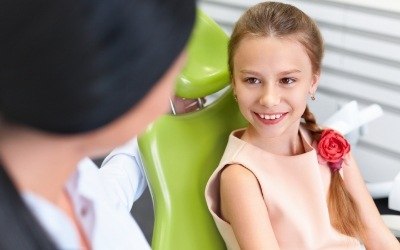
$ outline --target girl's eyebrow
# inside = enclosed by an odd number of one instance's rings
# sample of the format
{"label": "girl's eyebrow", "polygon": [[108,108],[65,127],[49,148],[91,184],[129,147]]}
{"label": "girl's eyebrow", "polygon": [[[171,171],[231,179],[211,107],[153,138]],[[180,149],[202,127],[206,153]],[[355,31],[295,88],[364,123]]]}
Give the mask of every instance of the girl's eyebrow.
{"label": "girl's eyebrow", "polygon": [[240,73],[245,74],[249,74],[259,76],[261,76],[261,74],[255,71],[243,69],[244,70],[240,70]]}
{"label": "girl's eyebrow", "polygon": [[[295,69],[291,69],[293,70],[288,70],[280,72],[278,75],[283,76],[283,75],[287,75],[297,73],[301,73],[301,70]],[[261,76],[261,74],[255,71],[243,69],[244,70],[240,70],[240,73],[245,74],[249,74],[259,76]]]}
{"label": "girl's eyebrow", "polygon": [[297,69],[292,69],[294,70],[290,70],[284,71],[279,73],[279,75],[287,75],[295,73],[301,73],[301,71]]}

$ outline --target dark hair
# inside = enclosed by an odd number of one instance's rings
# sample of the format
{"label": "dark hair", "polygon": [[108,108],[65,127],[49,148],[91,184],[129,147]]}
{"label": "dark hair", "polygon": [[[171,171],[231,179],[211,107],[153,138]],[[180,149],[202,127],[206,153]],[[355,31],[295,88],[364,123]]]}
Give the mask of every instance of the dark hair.
{"label": "dark hair", "polygon": [[139,101],[160,78],[183,49],[193,26],[195,14],[195,1],[161,0],[117,0],[113,1],[103,0],[84,0],[78,1],[48,0],[23,1],[17,0],[6,0],[1,3],[0,12],[0,113],[5,119],[52,132],[65,133],[72,133],[88,131],[106,124],[123,114]]}
{"label": "dark hair", "polygon": [[[245,37],[252,36],[264,37],[293,38],[300,42],[305,49],[311,61],[313,73],[319,75],[321,68],[321,64],[324,49],[322,36],[315,22],[303,12],[292,5],[275,2],[263,2],[252,7],[243,14],[236,24],[231,37],[228,47],[228,61],[231,78],[233,78],[234,67],[233,60],[236,51],[240,43]],[[333,226],[340,232],[347,235],[357,237],[363,240],[365,239],[364,230],[357,207],[351,196],[346,189],[342,179],[338,171],[331,172],[331,180],[328,197],[328,204],[330,219]],[[307,106],[302,117],[305,122],[304,126],[310,131],[314,139],[319,141],[322,130],[318,125],[314,116]]]}

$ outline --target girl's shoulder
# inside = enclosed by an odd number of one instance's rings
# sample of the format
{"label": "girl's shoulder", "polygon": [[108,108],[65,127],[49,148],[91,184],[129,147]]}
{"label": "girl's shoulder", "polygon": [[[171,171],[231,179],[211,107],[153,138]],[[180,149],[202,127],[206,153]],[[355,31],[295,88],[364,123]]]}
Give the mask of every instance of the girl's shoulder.
{"label": "girl's shoulder", "polygon": [[245,186],[250,183],[254,183],[254,182],[258,183],[257,179],[255,175],[251,170],[240,164],[230,164],[225,167],[221,170],[220,179],[221,183],[225,182],[226,183],[231,183],[235,185],[242,184]]}

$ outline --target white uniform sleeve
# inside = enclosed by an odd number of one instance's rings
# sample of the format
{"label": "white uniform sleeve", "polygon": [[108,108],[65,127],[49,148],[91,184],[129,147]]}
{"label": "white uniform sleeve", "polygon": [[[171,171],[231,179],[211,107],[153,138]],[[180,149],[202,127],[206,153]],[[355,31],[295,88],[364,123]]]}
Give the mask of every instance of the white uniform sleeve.
{"label": "white uniform sleeve", "polygon": [[113,150],[104,160],[99,171],[100,171],[100,175],[103,181],[106,185],[107,192],[117,198],[121,204],[127,208],[130,211],[134,202],[141,196],[147,185],[146,178],[143,169],[143,165],[139,153],[137,139],[135,138],[124,145]]}

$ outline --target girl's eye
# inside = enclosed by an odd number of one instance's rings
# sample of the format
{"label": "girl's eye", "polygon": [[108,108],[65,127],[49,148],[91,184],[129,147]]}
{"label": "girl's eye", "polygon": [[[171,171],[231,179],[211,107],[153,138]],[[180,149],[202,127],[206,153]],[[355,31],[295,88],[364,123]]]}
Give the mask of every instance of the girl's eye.
{"label": "girl's eye", "polygon": [[293,84],[295,81],[295,79],[293,78],[282,78],[280,81],[282,84],[287,85]]}
{"label": "girl's eye", "polygon": [[261,82],[259,79],[252,77],[248,78],[246,78],[245,81],[250,84],[260,84]]}

